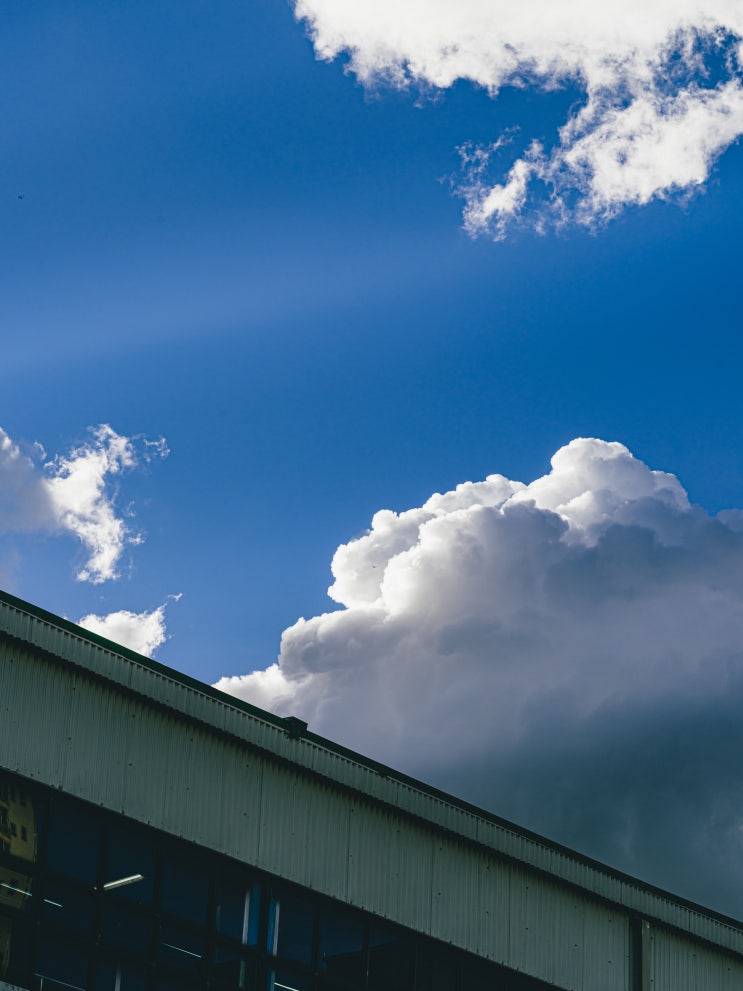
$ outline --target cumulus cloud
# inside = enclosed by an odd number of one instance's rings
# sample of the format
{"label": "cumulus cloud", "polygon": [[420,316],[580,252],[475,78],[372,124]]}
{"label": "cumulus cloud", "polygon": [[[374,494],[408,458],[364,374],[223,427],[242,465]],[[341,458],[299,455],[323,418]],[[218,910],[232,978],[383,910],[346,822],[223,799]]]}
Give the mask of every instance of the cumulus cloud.
{"label": "cumulus cloud", "polygon": [[125,521],[116,507],[116,493],[111,481],[126,471],[168,453],[164,440],[149,441],[141,437],[128,438],[118,434],[107,424],[90,430],[90,439],[66,453],[49,460],[38,445],[26,454],[0,427],[0,532],[20,532],[45,531],[71,534],[81,542],[88,554],[87,560],[77,573],[78,580],[98,583],[118,577],[118,565],[126,546],[139,543],[142,539]]}
{"label": "cumulus cloud", "polygon": [[165,611],[169,601],[178,601],[182,596],[178,594],[170,596],[164,603],[154,610],[137,613],[125,610],[121,610],[104,615],[87,614],[78,621],[78,625],[105,638],[148,657],[152,657],[157,648],[163,644],[168,637],[166,632]]}
{"label": "cumulus cloud", "polygon": [[221,679],[212,687],[248,700],[253,704],[270,711],[278,711],[290,705],[297,691],[298,681],[287,679],[278,663],[274,663],[264,670],[257,670],[246,676],[228,676]]}
{"label": "cumulus cloud", "polygon": [[738,765],[743,743],[743,514],[735,510],[714,517],[691,503],[675,475],[651,469],[620,444],[579,438],[556,452],[550,472],[527,485],[496,474],[433,497],[406,512],[379,511],[366,535],[339,547],[333,559],[331,596],[341,608],[297,623],[283,633],[278,666],[219,681],[221,690],[309,721],[313,730],[489,807],[496,812],[661,885],[736,915],[743,912],[743,782]]}
{"label": "cumulus cloud", "polygon": [[308,25],[319,58],[330,60],[345,53],[349,67],[364,85],[445,89],[462,79],[484,88],[495,98],[503,86],[542,88],[577,87],[584,93],[581,105],[571,112],[551,144],[538,135],[527,135],[527,149],[498,180],[487,168],[495,145],[463,156],[464,174],[458,188],[465,201],[465,226],[473,233],[489,232],[498,238],[514,223],[529,222],[539,227],[573,220],[593,226],[612,217],[624,207],[695,190],[704,184],[718,156],[743,133],[743,8],[738,0],[612,0],[599,4],[586,0],[527,0],[519,4],[495,0],[295,0],[295,14]]}

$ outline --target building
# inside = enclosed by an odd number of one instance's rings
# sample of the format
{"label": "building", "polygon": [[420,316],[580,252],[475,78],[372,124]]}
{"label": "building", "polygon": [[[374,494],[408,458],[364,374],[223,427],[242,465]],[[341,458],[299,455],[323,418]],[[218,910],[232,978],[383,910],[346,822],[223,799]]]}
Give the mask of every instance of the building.
{"label": "building", "polygon": [[740,924],[628,877],[321,738],[296,718],[283,719],[251,707],[14,598],[0,593],[0,990],[193,991],[206,988],[281,991],[727,991],[743,988],[743,929]]}

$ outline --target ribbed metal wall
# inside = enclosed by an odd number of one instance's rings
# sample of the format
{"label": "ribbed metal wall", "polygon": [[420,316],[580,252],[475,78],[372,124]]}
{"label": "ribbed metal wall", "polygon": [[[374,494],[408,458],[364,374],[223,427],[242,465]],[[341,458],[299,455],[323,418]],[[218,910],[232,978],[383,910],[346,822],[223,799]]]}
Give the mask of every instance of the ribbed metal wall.
{"label": "ribbed metal wall", "polygon": [[646,943],[653,991],[722,991],[743,988],[742,961],[654,923],[660,922],[734,949],[743,950],[741,929],[526,835],[334,750],[315,737],[292,739],[279,719],[254,713],[126,655],[122,655],[0,602],[0,629],[74,662],[66,665],[18,642],[0,638],[0,766],[257,866],[265,870],[572,991],[636,991],[631,932],[633,915],[655,920]]}
{"label": "ribbed metal wall", "polygon": [[717,952],[713,949],[684,940],[678,934],[660,929],[655,929],[650,932],[650,989],[672,989],[676,991],[740,991],[743,987],[743,962]]}

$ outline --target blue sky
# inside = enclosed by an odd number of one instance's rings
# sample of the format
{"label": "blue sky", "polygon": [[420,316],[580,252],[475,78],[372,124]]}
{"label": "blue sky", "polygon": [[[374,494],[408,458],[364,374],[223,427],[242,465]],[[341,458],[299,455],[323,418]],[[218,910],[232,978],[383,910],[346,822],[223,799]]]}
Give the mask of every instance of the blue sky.
{"label": "blue sky", "polygon": [[[30,0],[5,5],[2,32],[0,215],[0,315],[3,343],[1,428],[45,478],[102,423],[135,444],[138,465],[106,478],[99,497],[143,542],[122,547],[117,580],[76,581],[88,555],[75,524],[19,522],[11,487],[0,506],[0,571],[5,589],[75,621],[85,615],[153,611],[164,603],[168,639],[157,649],[158,660],[209,682],[273,665],[282,633],[299,619],[350,605],[327,597],[336,548],[368,532],[374,512],[422,507],[432,494],[497,473],[528,483],[549,473],[551,455],[578,436],[618,441],[650,468],[671,472],[708,515],[743,505],[743,414],[739,290],[743,149],[736,143],[709,154],[703,180],[660,187],[647,203],[605,201],[588,225],[577,214],[557,224],[554,202],[574,203],[557,131],[580,112],[595,71],[593,59],[514,85],[501,73],[497,98],[487,91],[491,78],[458,78],[442,88],[413,68],[417,35],[402,55],[408,88],[391,84],[391,62],[362,72],[366,23],[339,26],[338,57],[320,61],[305,23],[281,0],[136,2],[118,8],[74,0],[62,11]],[[461,146],[486,148],[505,136],[480,180],[480,208],[489,189],[506,190],[514,161],[534,162],[532,198],[516,211],[491,214],[465,231]],[[619,863],[623,847],[598,843],[590,826],[543,819],[513,788],[514,801],[499,811]],[[438,767],[414,758],[415,744],[401,736],[399,748],[378,755],[433,780]],[[304,3],[319,48],[333,26],[333,4]],[[482,783],[448,767],[438,780],[494,806]],[[618,106],[598,87],[600,110],[578,135],[592,141]],[[688,891],[731,910],[730,895],[689,882]],[[720,0],[719,20],[735,35],[741,12]],[[170,454],[143,460],[144,441],[163,437]],[[374,751],[374,737],[349,732],[343,742]],[[635,853],[618,866],[647,872],[648,856]],[[536,160],[529,150],[534,139],[558,152]],[[340,737],[347,728],[318,718],[319,730]],[[480,768],[491,741],[465,763]],[[655,880],[674,887],[673,864]],[[680,111],[659,102],[661,123]]]}

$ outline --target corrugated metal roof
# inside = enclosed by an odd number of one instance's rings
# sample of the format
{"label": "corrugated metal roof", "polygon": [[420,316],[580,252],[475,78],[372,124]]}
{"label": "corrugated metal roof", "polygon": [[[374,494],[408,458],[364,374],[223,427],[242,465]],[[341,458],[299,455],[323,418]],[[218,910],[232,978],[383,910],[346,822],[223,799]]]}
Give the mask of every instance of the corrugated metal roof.
{"label": "corrugated metal roof", "polygon": [[[360,852],[385,843],[387,808],[456,835],[471,848],[467,860],[471,865],[473,845],[555,878],[555,898],[570,898],[564,884],[573,885],[609,903],[743,954],[743,928],[736,922],[629,877],[337,745],[309,731],[297,738],[288,721],[228,696],[5,593],[0,593],[0,633],[46,654],[52,662],[62,660],[76,665],[84,676],[103,679],[163,707],[180,726],[180,732],[131,735],[128,721],[136,717],[135,707],[111,703],[111,693],[101,684],[99,703],[104,707],[110,732],[127,738],[127,781],[151,772],[148,756],[154,748],[183,747],[182,717],[193,720],[192,744],[203,760],[219,734],[219,760],[225,760],[225,743],[233,747],[234,760],[245,762],[245,789],[263,787],[259,778],[252,779],[244,744],[296,767],[297,816],[307,816],[308,802],[314,808],[307,821],[314,828],[338,831],[338,843],[348,845],[349,854],[344,883],[348,901],[361,906],[375,886],[389,885],[389,898],[399,891],[428,893],[430,904],[415,906],[416,916],[427,915],[433,933],[442,907],[436,904],[435,873],[454,869],[450,863],[436,863],[435,850],[430,865],[399,853],[400,863],[384,876],[368,877],[370,858]],[[100,774],[85,758],[85,749],[98,743],[68,732],[63,720],[74,720],[77,730],[87,722],[54,706],[55,675],[34,688],[49,697],[34,700],[45,707],[53,737],[63,742],[51,757],[43,741],[26,740],[28,746],[40,749],[39,760],[55,761],[71,775]],[[332,795],[339,787],[380,803],[378,831],[367,811],[360,826],[333,804]],[[522,871],[514,871],[507,891],[502,892],[514,920],[548,908],[530,905]],[[183,833],[195,840],[209,832],[199,818],[213,813],[215,805],[225,801],[223,792],[215,785],[214,794],[195,801]],[[252,834],[264,847],[255,853],[268,870],[281,843],[282,875],[287,875],[286,834],[276,838],[277,850],[270,850],[271,838],[244,820],[241,847]],[[559,934],[560,953],[568,953],[570,944],[588,949],[574,965],[591,968],[589,932],[575,930],[581,913],[569,913],[571,932]],[[121,808],[146,822],[152,809],[137,806],[144,801],[133,783]],[[476,898],[482,879],[474,870],[468,883],[456,885],[463,898]],[[157,791],[165,808],[171,793],[179,793],[185,783],[162,781]],[[625,932],[617,925],[616,956],[628,955]],[[580,924],[612,926],[610,913]],[[514,924],[515,939],[524,940],[530,926]],[[605,989],[607,960],[595,962]],[[272,797],[263,793],[260,804],[245,803],[246,808],[265,807]],[[402,876],[408,870],[431,872],[427,878]],[[484,950],[490,936],[485,918],[481,937]],[[312,789],[301,785],[309,770],[315,779]],[[511,945],[508,957],[517,959],[521,950]],[[317,776],[329,782],[326,791],[318,787]],[[497,948],[490,946],[486,955],[497,958]],[[69,678],[69,671],[59,671],[57,678]],[[596,944],[606,946],[606,931]],[[544,920],[534,929],[544,933]],[[445,907],[451,925],[451,904]],[[535,950],[524,945],[524,955]],[[317,865],[320,874],[328,865]]]}

